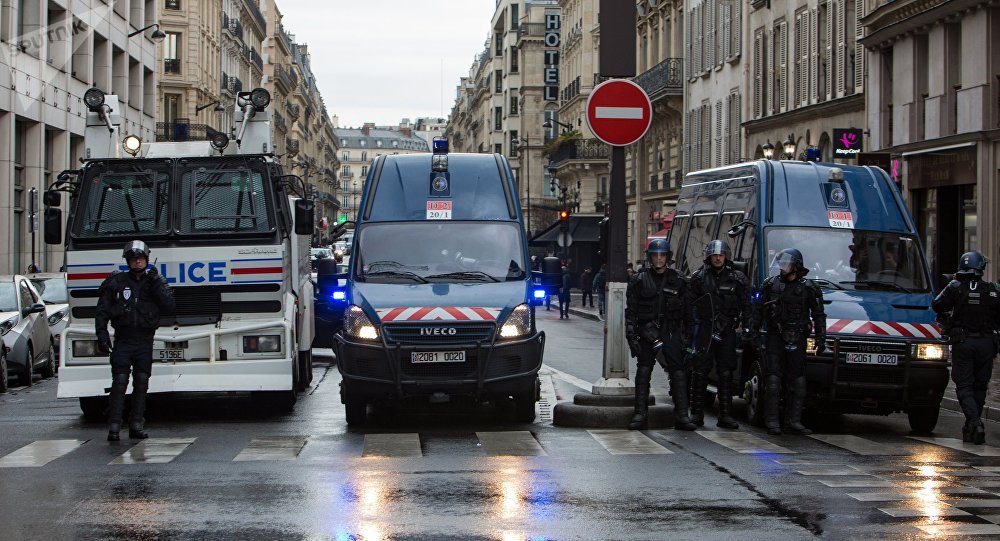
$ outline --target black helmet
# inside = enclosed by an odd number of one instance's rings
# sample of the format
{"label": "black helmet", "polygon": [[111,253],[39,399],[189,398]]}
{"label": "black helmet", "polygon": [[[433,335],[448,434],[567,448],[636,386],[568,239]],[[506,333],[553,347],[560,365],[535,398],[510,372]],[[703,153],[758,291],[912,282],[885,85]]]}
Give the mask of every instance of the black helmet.
{"label": "black helmet", "polygon": [[799,250],[792,248],[787,248],[777,253],[774,257],[770,266],[771,273],[777,268],[780,277],[793,272],[801,276],[805,275],[809,271],[803,267],[803,257]]}
{"label": "black helmet", "polygon": [[713,255],[724,255],[728,261],[731,257],[731,253],[729,245],[725,240],[711,240],[705,247],[704,254],[706,260]]}
{"label": "black helmet", "polygon": [[144,257],[148,261],[150,252],[149,248],[143,241],[137,240],[133,240],[126,244],[123,251],[123,257],[126,261],[140,257]]}
{"label": "black helmet", "polygon": [[971,251],[963,254],[960,259],[958,274],[967,275],[974,275],[978,277],[983,275],[987,263],[985,258],[979,251]]}
{"label": "black helmet", "polygon": [[668,254],[672,252],[669,242],[665,239],[661,238],[654,238],[649,243],[646,249],[647,258],[651,254]]}

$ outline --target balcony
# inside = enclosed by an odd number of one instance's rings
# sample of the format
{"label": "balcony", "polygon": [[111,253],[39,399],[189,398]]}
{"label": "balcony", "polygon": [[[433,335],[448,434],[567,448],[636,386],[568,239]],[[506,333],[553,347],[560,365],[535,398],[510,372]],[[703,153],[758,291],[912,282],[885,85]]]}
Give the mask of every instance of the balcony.
{"label": "balcony", "polygon": [[292,51],[293,43],[294,41],[289,33],[285,31],[282,25],[278,24],[277,27],[276,35],[288,51]]}
{"label": "balcony", "polygon": [[249,13],[253,17],[260,27],[262,31],[266,31],[267,26],[266,21],[257,4],[255,0],[245,0],[244,3],[246,6]]}
{"label": "balcony", "polygon": [[164,59],[164,73],[169,74],[180,74],[180,59],[171,59],[167,58],[169,59]]}
{"label": "balcony", "polygon": [[228,83],[228,89],[230,92],[237,93],[242,92],[243,88],[242,85],[242,81],[238,78],[230,75]]}
{"label": "balcony", "polygon": [[177,119],[172,122],[157,122],[156,127],[156,142],[177,141],[193,141],[208,140],[210,136],[215,130],[204,124],[191,124],[185,119]]}
{"label": "balcony", "polygon": [[291,157],[293,157],[299,153],[300,148],[300,144],[298,139],[286,138],[286,153]]}
{"label": "balcony", "polygon": [[272,122],[274,127],[276,131],[284,133],[287,132],[287,126],[284,118],[278,111],[272,111]]}
{"label": "balcony", "polygon": [[284,88],[284,93],[289,94],[293,93],[298,83],[297,78],[293,69],[287,69],[279,64],[274,66],[275,80],[279,84]]}
{"label": "balcony", "polygon": [[221,84],[221,88],[224,92],[229,90],[228,81],[229,78],[225,72],[222,72],[220,80]]}
{"label": "balcony", "polygon": [[519,38],[522,36],[543,36],[545,31],[545,23],[521,23],[518,28],[517,34]]}
{"label": "balcony", "polygon": [[581,80],[579,76],[578,76],[565,87],[560,92],[562,101],[568,101],[572,99],[580,94],[581,84]]}
{"label": "balcony", "polygon": [[683,58],[667,58],[652,68],[636,76],[633,81],[641,87],[649,95],[650,99],[654,101],[659,98],[667,96],[674,96],[681,97],[683,93]]}
{"label": "balcony", "polygon": [[[290,122],[295,122],[299,117],[301,113],[300,106],[296,104],[288,104],[286,107],[286,113],[288,114]],[[296,145],[298,144],[296,141]]]}
{"label": "balcony", "polygon": [[251,48],[248,48],[249,51],[248,58],[251,62],[253,64],[262,72],[263,70],[263,63],[262,59],[257,51]]}
{"label": "balcony", "polygon": [[563,142],[558,148],[549,155],[549,163],[558,167],[561,162],[573,160],[592,161],[606,161],[610,159],[611,150],[610,146],[595,139],[586,140],[579,139]]}
{"label": "balcony", "polygon": [[241,42],[243,41],[243,26],[237,19],[233,18],[228,18],[225,25],[223,26],[223,30],[227,30],[233,37]]}

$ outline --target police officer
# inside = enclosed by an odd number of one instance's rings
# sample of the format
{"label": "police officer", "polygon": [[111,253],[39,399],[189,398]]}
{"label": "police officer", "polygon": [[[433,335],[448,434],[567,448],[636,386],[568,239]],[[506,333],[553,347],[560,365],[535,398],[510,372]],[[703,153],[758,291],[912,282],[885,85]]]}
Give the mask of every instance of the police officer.
{"label": "police officer", "polygon": [[981,419],[994,359],[997,353],[996,333],[1000,328],[1000,292],[996,284],[983,281],[982,277],[987,262],[981,253],[974,251],[963,254],[955,277],[932,302],[932,307],[938,314],[945,315],[950,313],[946,330],[952,345],[952,378],[956,386],[956,395],[966,419],[963,429],[963,441],[978,444],[985,444],[985,429]]}
{"label": "police officer", "polygon": [[[101,284],[95,322],[98,345],[102,352],[109,352],[112,369],[112,382],[110,398],[108,441],[119,441],[125,397],[131,371],[133,379],[133,388],[129,429],[129,439],[145,439],[149,435],[143,430],[147,388],[151,373],[153,338],[158,325],[161,313],[173,313],[175,302],[171,291],[165,280],[153,266],[147,267],[150,251],[144,242],[136,240],[127,243],[122,254],[129,266],[129,271],[124,273],[114,272]],[[107,328],[109,321],[115,330],[115,340],[112,344]]]}
{"label": "police officer", "polygon": [[669,375],[674,404],[675,429],[693,430],[697,427],[688,418],[688,392],[687,369],[684,362],[683,349],[689,341],[694,315],[685,305],[687,284],[683,277],[676,271],[667,267],[672,253],[668,242],[664,239],[653,239],[647,249],[648,267],[644,267],[630,278],[626,292],[627,301],[625,315],[626,335],[632,356],[638,358],[635,385],[635,412],[627,428],[633,430],[645,429],[648,425],[648,402],[651,377],[658,353],[663,355],[665,369]]}
{"label": "police officer", "polygon": [[806,354],[806,342],[811,330],[815,333],[817,355],[825,350],[826,321],[821,290],[804,277],[810,271],[804,267],[801,252],[793,248],[780,251],[775,257],[771,267],[777,267],[778,275],[767,279],[761,287],[761,300],[755,307],[752,332],[755,336],[762,323],[766,323],[765,354],[766,387],[764,396],[765,421],[769,434],[777,435],[782,433],[779,417],[780,390],[783,384],[787,392],[785,408],[785,428],[794,434],[805,435],[812,433],[800,421],[808,386],[803,371]]}
{"label": "police officer", "polygon": [[736,350],[739,343],[738,329],[748,329],[750,324],[749,279],[744,273],[733,268],[730,258],[730,248],[724,240],[713,240],[706,245],[704,252],[704,265],[692,275],[689,281],[689,306],[695,306],[697,329],[693,362],[691,393],[691,421],[701,427],[704,423],[704,401],[707,383],[707,376],[714,362],[718,378],[719,415],[716,426],[736,430],[739,426],[732,416],[732,374],[736,367]]}

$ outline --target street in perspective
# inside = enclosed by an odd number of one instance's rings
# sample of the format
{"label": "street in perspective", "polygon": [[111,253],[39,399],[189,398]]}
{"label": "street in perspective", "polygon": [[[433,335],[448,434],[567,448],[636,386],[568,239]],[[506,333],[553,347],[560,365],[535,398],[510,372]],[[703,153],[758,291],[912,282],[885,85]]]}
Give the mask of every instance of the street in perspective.
{"label": "street in perspective", "polygon": [[554,541],[595,540],[1000,539],[1000,383],[991,376],[1000,348],[1000,302],[997,174],[1000,164],[1000,46],[1000,5],[995,1],[799,0],[504,0],[333,2],[298,0],[16,1],[0,9],[0,83],[1,207],[9,218],[0,240],[0,539],[401,541],[406,540]]}

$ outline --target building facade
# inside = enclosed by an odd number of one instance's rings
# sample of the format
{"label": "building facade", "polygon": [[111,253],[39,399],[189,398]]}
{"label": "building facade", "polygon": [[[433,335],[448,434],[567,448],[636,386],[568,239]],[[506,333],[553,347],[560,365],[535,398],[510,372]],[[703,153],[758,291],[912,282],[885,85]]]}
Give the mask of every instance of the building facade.
{"label": "building facade", "polygon": [[[31,262],[46,271],[57,271],[63,264],[63,247],[43,244],[42,194],[61,170],[78,167],[84,152],[83,137],[87,110],[81,98],[91,85],[118,95],[122,110],[122,133],[134,134],[151,141],[155,131],[156,99],[157,44],[151,39],[158,13],[155,1],[137,0],[108,3],[96,0],[82,0],[70,3],[59,1],[19,0],[3,3],[0,18],[0,113],[0,206],[4,227],[0,227],[0,273],[25,272]],[[37,226],[32,234],[33,210],[37,210]]]}

